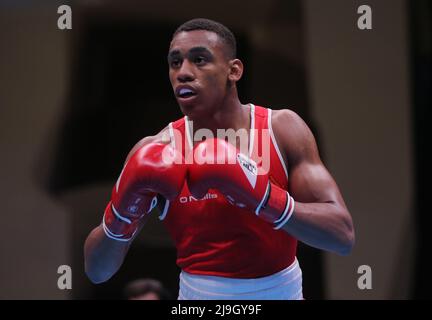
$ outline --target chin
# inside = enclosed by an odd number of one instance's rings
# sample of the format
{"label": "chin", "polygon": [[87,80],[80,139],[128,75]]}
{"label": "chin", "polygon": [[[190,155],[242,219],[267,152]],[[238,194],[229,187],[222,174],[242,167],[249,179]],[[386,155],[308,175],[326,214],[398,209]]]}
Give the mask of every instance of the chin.
{"label": "chin", "polygon": [[180,108],[182,112],[184,115],[189,117],[190,118],[194,118],[200,115],[201,114],[203,114],[203,109],[201,105],[196,103],[179,103]]}

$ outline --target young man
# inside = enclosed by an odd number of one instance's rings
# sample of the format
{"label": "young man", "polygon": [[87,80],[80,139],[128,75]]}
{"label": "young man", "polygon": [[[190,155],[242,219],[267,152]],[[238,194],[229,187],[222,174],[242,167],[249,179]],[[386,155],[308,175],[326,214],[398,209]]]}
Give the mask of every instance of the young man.
{"label": "young man", "polygon": [[95,283],[106,281],[119,269],[131,243],[159,199],[165,200],[160,218],[169,230],[177,249],[177,263],[181,269],[179,299],[302,299],[302,276],[296,253],[297,240],[317,248],[345,255],[350,252],[354,242],[354,231],[351,217],[335,182],[321,161],[313,135],[302,119],[290,110],[274,110],[239,102],[236,85],[243,73],[243,64],[236,56],[235,36],[224,26],[211,20],[195,19],[182,24],[174,33],[168,54],[169,76],[177,101],[185,117],[170,124],[156,135],[142,139],[131,151],[113,191],[112,198],[105,211],[102,224],[91,232],[85,244],[85,263],[87,276]]}

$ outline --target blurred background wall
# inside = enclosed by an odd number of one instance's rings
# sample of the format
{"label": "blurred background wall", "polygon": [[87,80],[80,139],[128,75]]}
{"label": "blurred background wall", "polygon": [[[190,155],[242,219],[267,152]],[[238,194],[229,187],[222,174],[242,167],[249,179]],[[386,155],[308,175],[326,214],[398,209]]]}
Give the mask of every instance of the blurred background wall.
{"label": "blurred background wall", "polygon": [[[402,299],[430,296],[424,284],[430,283],[421,254],[428,220],[422,206],[425,198],[419,198],[426,185],[420,174],[425,127],[419,116],[427,104],[427,90],[422,85],[429,74],[418,76],[417,57],[430,57],[430,51],[417,49],[428,37],[414,37],[420,32],[430,32],[430,15],[418,13],[430,12],[430,7],[422,1],[410,6],[403,0],[346,1],[342,0],[266,1],[197,3],[190,0],[180,2],[164,1],[104,1],[48,1],[2,2],[0,6],[0,151],[1,193],[3,229],[0,235],[0,298],[49,299],[120,298],[122,287],[137,276],[161,279],[172,293],[176,293],[179,271],[175,264],[175,251],[169,238],[157,219],[152,219],[134,244],[120,272],[105,284],[94,286],[84,276],[82,247],[87,234],[97,225],[128,150],[143,136],[153,134],[181,115],[172,95],[168,79],[166,56],[172,32],[181,23],[195,17],[205,17],[222,22],[234,31],[238,39],[240,58],[246,63],[245,75],[240,84],[241,102],[251,102],[276,109],[289,108],[299,113],[314,131],[325,163],[336,179],[354,218],[357,242],[351,256],[341,257],[300,245],[299,257],[304,273],[305,297],[311,299]],[[57,267],[63,264],[71,265],[73,272],[73,289],[65,292],[57,288]],[[357,7],[366,3],[372,8],[373,30],[357,29]],[[72,30],[59,30],[57,7],[66,3],[72,7]],[[372,290],[359,290],[357,268],[362,265],[371,266],[373,274]],[[412,23],[419,20],[426,22],[418,25]]]}
{"label": "blurred background wall", "polygon": [[35,174],[39,171],[49,172],[49,163],[38,163],[41,154],[45,154],[49,160],[51,150],[43,149],[47,142],[55,139],[55,126],[62,114],[68,90],[68,78],[71,70],[68,38],[56,28],[56,10],[43,10],[29,3],[16,6],[12,3],[1,4],[0,19],[1,58],[0,63],[0,122],[1,159],[0,164],[1,180],[0,184],[2,229],[0,237],[0,298],[5,299],[49,298],[60,299],[64,298],[69,294],[57,288],[57,269],[59,265],[70,264],[70,230],[71,216],[67,209],[48,194],[35,179]]}
{"label": "blurred background wall", "polygon": [[[305,10],[308,31],[307,36],[309,83],[313,114],[321,131],[322,147],[327,156],[327,164],[344,192],[355,222],[357,244],[350,258],[326,255],[327,285],[329,297],[338,298],[408,298],[413,271],[414,247],[413,175],[412,116],[410,107],[407,5],[404,1],[313,1],[305,1]],[[360,291],[357,287],[357,268],[361,265],[369,265],[373,272],[373,290]],[[356,9],[366,2],[372,9],[372,30],[359,30],[355,21],[359,16]]]}

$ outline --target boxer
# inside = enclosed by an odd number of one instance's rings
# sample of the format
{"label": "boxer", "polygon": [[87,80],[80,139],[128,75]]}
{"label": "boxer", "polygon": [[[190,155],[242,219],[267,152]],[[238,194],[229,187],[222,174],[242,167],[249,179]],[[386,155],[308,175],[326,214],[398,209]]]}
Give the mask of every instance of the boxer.
{"label": "boxer", "polygon": [[[302,299],[302,273],[296,256],[297,240],[314,247],[344,255],[350,254],[355,239],[352,219],[337,184],[321,160],[314,136],[306,124],[296,113],[289,109],[275,110],[250,103],[242,104],[239,99],[236,84],[242,77],[244,66],[236,56],[236,42],[233,33],[220,23],[205,19],[194,19],[183,24],[174,32],[168,54],[169,76],[174,94],[184,117],[170,123],[156,135],[144,138],[131,150],[116,184],[100,225],[91,232],[85,243],[85,266],[88,277],[95,283],[107,281],[120,267],[132,242],[159,199],[159,218],[169,231],[177,250],[177,264],[181,269],[179,299]],[[226,136],[226,132],[236,133],[234,138]]]}

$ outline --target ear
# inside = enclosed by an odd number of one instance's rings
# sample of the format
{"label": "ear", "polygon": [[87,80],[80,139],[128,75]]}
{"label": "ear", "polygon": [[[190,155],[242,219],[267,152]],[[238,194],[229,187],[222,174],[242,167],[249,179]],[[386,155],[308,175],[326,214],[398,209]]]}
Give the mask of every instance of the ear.
{"label": "ear", "polygon": [[231,81],[235,82],[239,81],[242,76],[243,72],[243,63],[238,59],[234,59],[229,61],[229,72],[228,79]]}

